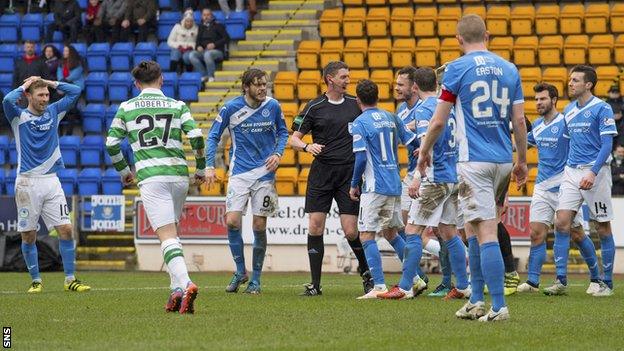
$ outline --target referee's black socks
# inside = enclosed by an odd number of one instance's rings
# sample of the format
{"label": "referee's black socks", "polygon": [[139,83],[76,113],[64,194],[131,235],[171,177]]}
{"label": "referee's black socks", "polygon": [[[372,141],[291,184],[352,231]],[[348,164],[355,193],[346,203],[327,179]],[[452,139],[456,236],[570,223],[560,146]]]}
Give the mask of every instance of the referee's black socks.
{"label": "referee's black socks", "polygon": [[324,254],[324,246],[323,235],[316,236],[308,235],[308,239],[307,243],[308,253],[310,265],[312,284],[315,288],[320,289],[320,283],[321,277],[322,265]]}
{"label": "referee's black socks", "polygon": [[503,259],[505,267],[505,273],[510,273],[515,271],[514,257],[513,256],[511,243],[510,236],[506,228],[502,222],[499,222],[497,234],[501,252]]}
{"label": "referee's black socks", "polygon": [[358,271],[361,276],[364,273],[369,270],[368,263],[367,263],[362,244],[359,235],[353,240],[347,239],[348,242],[358,261]]}

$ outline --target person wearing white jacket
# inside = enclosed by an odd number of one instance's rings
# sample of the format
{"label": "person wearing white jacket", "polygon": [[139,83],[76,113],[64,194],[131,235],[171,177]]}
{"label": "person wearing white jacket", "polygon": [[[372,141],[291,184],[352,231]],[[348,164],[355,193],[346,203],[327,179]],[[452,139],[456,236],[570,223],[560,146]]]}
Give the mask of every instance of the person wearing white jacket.
{"label": "person wearing white jacket", "polygon": [[186,65],[190,65],[190,54],[195,48],[196,40],[198,32],[198,27],[194,21],[193,12],[192,10],[186,10],[180,23],[176,24],[170,32],[167,42],[168,46],[172,49],[170,59],[170,71],[177,71],[180,59]]}

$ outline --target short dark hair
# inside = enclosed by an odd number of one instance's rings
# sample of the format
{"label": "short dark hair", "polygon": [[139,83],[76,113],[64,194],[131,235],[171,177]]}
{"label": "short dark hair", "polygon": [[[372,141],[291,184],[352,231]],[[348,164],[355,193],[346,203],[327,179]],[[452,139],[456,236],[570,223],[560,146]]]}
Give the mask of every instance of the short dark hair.
{"label": "short dark hair", "polygon": [[407,75],[407,78],[411,81],[412,85],[415,81],[415,73],[417,69],[415,67],[411,66],[406,66],[402,68],[396,73],[399,75]]}
{"label": "short dark hair", "polygon": [[578,65],[573,67],[570,73],[572,73],[579,72],[584,74],[584,82],[588,82],[592,83],[592,86],[590,90],[593,90],[597,82],[597,76],[596,71],[592,66],[586,65]]}
{"label": "short dark hair", "polygon": [[533,87],[533,89],[535,93],[539,93],[544,91],[548,91],[549,96],[551,99],[556,98],[558,99],[559,95],[558,89],[555,86],[545,82],[540,82]]}
{"label": "short dark hair", "polygon": [[376,104],[378,100],[378,87],[373,81],[366,79],[363,80],[361,80],[357,83],[356,90],[356,94],[362,104],[364,104],[368,106],[372,106]]}
{"label": "short dark hair", "polygon": [[435,71],[429,67],[421,67],[416,69],[414,76],[414,82],[420,90],[428,92],[435,92],[437,88],[437,79]]}
{"label": "short dark hair", "polygon": [[322,78],[326,85],[327,83],[326,77],[329,76],[335,76],[340,69],[349,69],[348,65],[345,63],[341,61],[331,61],[323,68],[322,77]]}
{"label": "short dark hair", "polygon": [[257,68],[250,68],[244,72],[241,78],[241,88],[243,93],[244,93],[244,89],[254,83],[254,81],[263,77],[264,77],[268,76],[266,72]]}
{"label": "short dark hair", "polygon": [[150,60],[144,60],[134,67],[131,73],[134,78],[137,82],[146,84],[150,84],[154,82],[162,76],[162,72],[161,68],[157,62]]}

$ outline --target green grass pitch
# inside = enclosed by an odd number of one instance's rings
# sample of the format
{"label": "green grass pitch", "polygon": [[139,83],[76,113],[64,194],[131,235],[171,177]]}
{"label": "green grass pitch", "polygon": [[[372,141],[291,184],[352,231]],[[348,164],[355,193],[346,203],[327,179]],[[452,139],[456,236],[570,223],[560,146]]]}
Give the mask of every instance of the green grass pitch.
{"label": "green grass pitch", "polygon": [[[584,276],[577,276],[570,280],[571,287],[569,296],[547,297],[541,294],[516,295],[508,298],[512,320],[503,323],[487,324],[456,319],[453,314],[465,302],[456,300],[448,302],[423,296],[407,301],[354,300],[362,291],[360,280],[357,276],[327,274],[323,276],[324,296],[308,298],[298,296],[308,278],[307,273],[279,274],[269,273],[263,275],[263,293],[258,296],[225,293],[224,289],[231,276],[225,273],[195,273],[190,275],[200,287],[195,315],[165,314],[163,307],[168,295],[168,277],[166,273],[123,272],[82,272],[79,277],[91,285],[93,290],[87,293],[69,293],[62,290],[63,273],[43,273],[44,293],[36,295],[25,294],[29,281],[27,273],[0,273],[0,325],[12,327],[12,348],[19,350],[211,350],[415,350],[624,350],[624,300],[621,294],[624,278],[616,279],[616,295],[606,298],[595,298],[584,294],[588,281]],[[431,276],[430,289],[441,280],[439,276]],[[388,283],[398,282],[398,275],[387,275]]]}

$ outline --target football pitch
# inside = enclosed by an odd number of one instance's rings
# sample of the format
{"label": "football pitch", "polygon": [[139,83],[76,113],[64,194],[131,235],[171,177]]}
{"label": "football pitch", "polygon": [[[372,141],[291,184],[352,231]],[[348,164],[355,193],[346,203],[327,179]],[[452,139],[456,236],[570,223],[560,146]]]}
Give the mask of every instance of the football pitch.
{"label": "football pitch", "polygon": [[[11,327],[12,348],[19,350],[160,350],[168,349],[205,350],[388,350],[585,350],[596,349],[609,350],[624,349],[622,334],[624,327],[624,278],[620,277],[615,282],[615,296],[597,299],[585,294],[588,281],[584,276],[572,276],[569,296],[549,297],[540,294],[515,295],[507,298],[512,320],[490,324],[455,319],[454,313],[465,301],[448,301],[422,296],[406,301],[355,300],[362,292],[360,278],[352,275],[325,274],[323,278],[323,295],[315,297],[298,297],[309,277],[307,273],[267,273],[263,275],[263,291],[261,295],[227,294],[223,291],[229,281],[230,273],[192,273],[191,277],[200,286],[195,315],[165,314],[163,307],[168,295],[168,277],[166,273],[122,272],[83,272],[78,276],[94,288],[89,293],[67,293],[62,290],[63,273],[43,273],[44,293],[35,295],[25,294],[30,281],[26,273],[0,273],[0,323],[2,327]],[[431,276],[429,291],[439,282],[440,276]],[[394,283],[400,277],[387,274],[387,282]]]}

